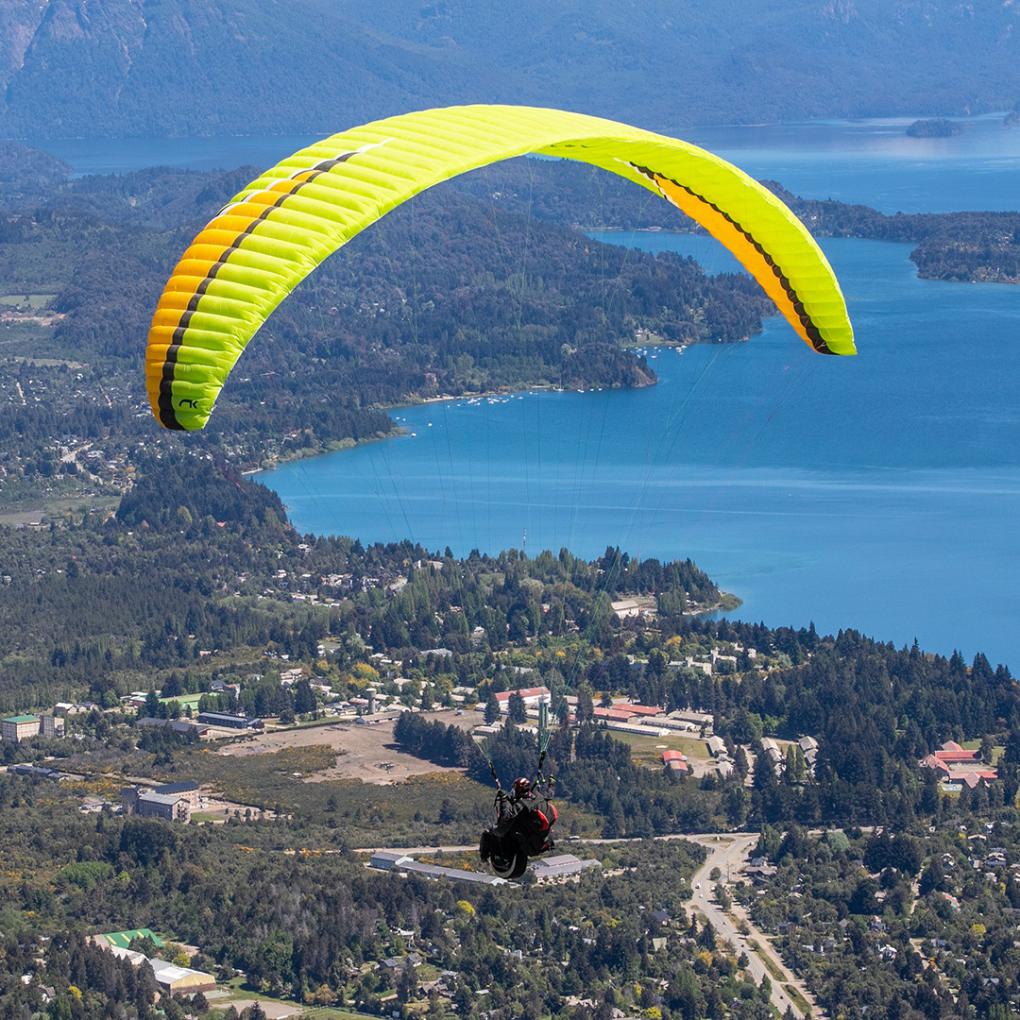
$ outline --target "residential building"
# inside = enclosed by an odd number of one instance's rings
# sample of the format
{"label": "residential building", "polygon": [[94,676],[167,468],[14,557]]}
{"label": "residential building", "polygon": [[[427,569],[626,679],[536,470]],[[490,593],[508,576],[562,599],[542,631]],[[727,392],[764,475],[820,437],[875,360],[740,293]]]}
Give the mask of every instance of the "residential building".
{"label": "residential building", "polygon": [[158,949],[164,948],[165,943],[148,928],[93,935],[87,940],[107,950],[116,957],[128,960],[135,968],[147,962],[151,967],[161,992],[167,995],[190,995],[214,990],[216,986],[215,976],[186,967],[182,967],[158,958],[148,958],[143,954],[128,948],[135,939],[149,938]]}
{"label": "residential building", "polygon": [[611,603],[611,607],[618,618],[622,620],[629,619],[654,619],[657,614],[657,606],[655,597],[639,596],[631,598],[620,599]]}
{"label": "residential building", "polygon": [[160,818],[166,820],[187,823],[190,819],[192,805],[188,795],[168,794],[161,794],[142,787],[129,787],[122,790],[121,798],[125,813],[146,817]]}
{"label": "residential building", "polygon": [[615,708],[595,707],[593,714],[596,719],[609,721],[626,722],[634,718],[632,713],[628,711]]}
{"label": "residential building", "polygon": [[942,782],[942,788],[947,792],[959,792],[965,786],[972,790],[980,785],[992,782],[998,779],[997,769],[983,764],[977,751],[964,749],[955,741],[946,741],[939,750],[929,754],[919,761],[919,767],[936,771]]}
{"label": "residential building", "polygon": [[670,774],[675,778],[682,778],[690,773],[690,766],[684,754],[677,750],[667,750],[662,753],[662,760],[665,767]]}
{"label": "residential building", "polygon": [[199,805],[200,785],[193,781],[184,781],[156,786],[152,792],[164,796],[171,796],[186,799],[193,810]]}
{"label": "residential building", "polygon": [[643,720],[627,722],[618,721],[614,719],[602,719],[602,723],[607,729],[637,734],[643,736],[654,736],[663,737],[669,735],[669,731],[655,726],[655,720]]}
{"label": "residential building", "polygon": [[51,738],[64,735],[64,719],[53,714],[44,714],[40,716],[40,729],[39,731],[42,736]]}
{"label": "residential building", "polygon": [[139,792],[136,803],[136,813],[143,817],[151,817],[186,823],[190,821],[191,809],[190,801],[186,797],[171,795],[164,795],[149,791]]}
{"label": "residential building", "polygon": [[670,730],[697,734],[699,731],[699,725],[687,720],[661,715],[656,717],[649,717],[640,719],[641,722],[653,726]]}
{"label": "residential building", "polygon": [[135,726],[143,728],[166,728],[174,732],[182,734],[194,734],[199,737],[207,733],[209,727],[186,719],[167,719],[148,717],[136,719]]}
{"label": "residential building", "polygon": [[41,730],[40,718],[32,714],[21,714],[7,717],[0,720],[0,738],[6,743],[17,743],[39,735]]}
{"label": "residential building", "polygon": [[614,709],[626,711],[632,715],[646,717],[653,717],[663,715],[664,711],[661,707],[625,702],[618,702],[613,705]]}
{"label": "residential building", "polygon": [[372,854],[369,863],[370,867],[381,870],[393,870],[400,862],[414,859],[400,851],[380,850]]}
{"label": "residential building", "polygon": [[419,966],[422,962],[422,957],[418,954],[413,952],[403,957],[388,957],[380,961],[380,965],[384,968],[390,970],[401,970],[409,966],[413,968]]}

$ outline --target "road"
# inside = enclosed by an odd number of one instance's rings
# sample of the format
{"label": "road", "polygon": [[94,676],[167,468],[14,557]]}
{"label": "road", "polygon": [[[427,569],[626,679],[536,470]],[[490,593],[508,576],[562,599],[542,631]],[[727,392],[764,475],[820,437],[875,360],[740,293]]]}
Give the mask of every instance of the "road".
{"label": "road", "polygon": [[[789,1007],[795,1017],[824,1017],[824,1013],[814,1002],[812,995],[799,979],[791,972],[766,936],[753,922],[740,904],[733,902],[728,913],[714,899],[715,884],[728,885],[740,880],[750,851],[759,839],[758,834],[728,834],[691,835],[686,838],[708,849],[708,857],[692,878],[693,893],[689,908],[710,921],[718,936],[746,954],[749,962],[747,970],[758,984],[767,973],[770,981],[772,1002],[782,1016]],[[806,1012],[792,999],[784,988],[791,985],[812,1006]],[[709,876],[717,867],[721,877],[714,881]],[[745,937],[739,930],[742,922],[750,933]],[[775,972],[783,975],[781,982],[775,978]],[[768,967],[762,957],[768,959]]]}

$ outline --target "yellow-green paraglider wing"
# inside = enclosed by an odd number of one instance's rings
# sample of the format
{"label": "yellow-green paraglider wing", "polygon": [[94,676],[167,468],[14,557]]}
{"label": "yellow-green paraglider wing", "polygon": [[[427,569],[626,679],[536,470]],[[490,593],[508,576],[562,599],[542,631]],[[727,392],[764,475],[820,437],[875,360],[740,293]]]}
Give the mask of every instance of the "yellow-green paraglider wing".
{"label": "yellow-green paraglider wing", "polygon": [[733,253],[762,286],[801,338],[819,353],[855,354],[853,333],[839,285],[823,253],[802,224],[780,200],[735,166],[691,144],[612,121],[553,109],[477,105],[409,113],[360,126],[311,145],[280,162],[248,186],[201,231],[178,262],[158,304],[147,341],[147,389],[153,412],[167,429],[200,429],[206,424],[222,386],[245,346],[284,297],[329,255],[396,206],[433,185],[479,167],[529,152],[594,164],[657,193],[701,224]]}

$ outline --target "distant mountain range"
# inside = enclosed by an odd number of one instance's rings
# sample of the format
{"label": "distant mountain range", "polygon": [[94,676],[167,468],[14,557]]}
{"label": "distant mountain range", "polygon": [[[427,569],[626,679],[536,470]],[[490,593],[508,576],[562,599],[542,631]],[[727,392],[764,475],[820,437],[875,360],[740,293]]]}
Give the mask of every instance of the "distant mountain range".
{"label": "distant mountain range", "polygon": [[668,132],[694,122],[748,122],[890,114],[948,115],[1011,108],[1020,95],[1020,5],[1008,0],[975,4],[925,0],[773,0],[755,5],[733,0],[417,0],[9,0],[0,4],[0,137],[43,137],[328,132],[365,119],[425,106],[478,101],[557,105],[620,118]]}

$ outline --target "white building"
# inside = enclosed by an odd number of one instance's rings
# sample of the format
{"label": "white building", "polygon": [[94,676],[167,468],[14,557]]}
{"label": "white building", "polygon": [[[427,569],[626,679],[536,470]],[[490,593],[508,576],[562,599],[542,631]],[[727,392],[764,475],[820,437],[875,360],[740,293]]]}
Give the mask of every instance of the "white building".
{"label": "white building", "polygon": [[571,854],[562,854],[538,858],[531,862],[530,867],[537,881],[547,881],[569,877],[580,874],[587,869],[602,867],[600,862],[591,859],[583,860]]}
{"label": "white building", "polygon": [[511,696],[515,694],[520,696],[524,702],[525,708],[534,708],[543,703],[547,705],[551,703],[551,692],[544,686],[539,687],[525,688],[515,691],[498,692],[495,696],[502,714],[508,714]]}

